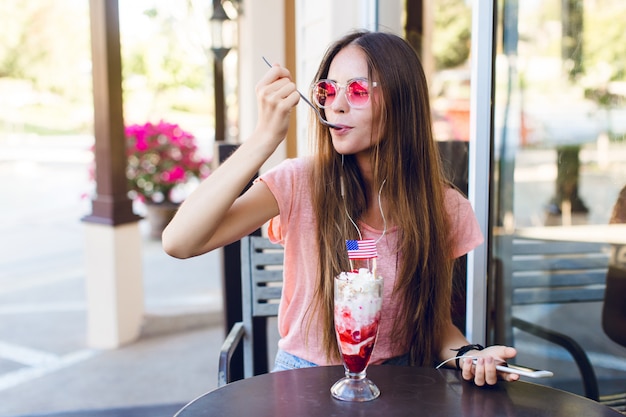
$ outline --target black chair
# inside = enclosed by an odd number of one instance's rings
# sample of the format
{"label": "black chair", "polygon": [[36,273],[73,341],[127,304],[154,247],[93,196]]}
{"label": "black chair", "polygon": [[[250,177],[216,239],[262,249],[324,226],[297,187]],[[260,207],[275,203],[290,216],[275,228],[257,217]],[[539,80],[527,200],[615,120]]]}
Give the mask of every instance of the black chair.
{"label": "black chair", "polygon": [[602,315],[602,324],[605,334],[615,342],[626,348],[626,266],[616,260],[622,259],[626,259],[626,245],[613,245],[613,252],[612,261],[609,265],[606,280],[606,290],[604,300]]}
{"label": "black chair", "polygon": [[[609,338],[621,346],[626,347],[626,269],[617,265],[610,264],[608,269],[606,281],[606,288],[602,313],[602,326],[605,333]],[[609,405],[621,411],[626,413],[626,392],[617,394],[602,396],[600,399],[604,404]],[[622,250],[626,250],[626,245],[620,247],[615,247],[616,251]]]}
{"label": "black chair", "polygon": [[508,242],[508,252],[511,256],[512,262],[505,267],[498,261],[497,276],[501,293],[496,297],[498,301],[497,313],[504,323],[503,327],[510,331],[506,337],[501,336],[497,342],[515,345],[512,336],[511,328],[515,328],[562,347],[567,350],[574,360],[580,372],[585,396],[621,411],[626,410],[626,392],[608,395],[600,395],[598,381],[592,364],[587,354],[578,341],[567,335],[512,315],[511,308],[517,305],[574,303],[594,301],[603,302],[603,325],[606,334],[618,343],[626,341],[626,272],[609,265],[608,245],[596,243],[545,241],[530,239],[515,239]]}
{"label": "black chair", "polygon": [[218,368],[218,386],[222,386],[232,381],[230,370],[230,365],[233,355],[239,344],[243,341],[244,378],[265,373],[269,371],[267,339],[267,331],[268,319],[277,316],[282,289],[283,259],[284,252],[282,246],[271,243],[267,238],[259,236],[246,236],[241,241],[241,258],[242,266],[241,270],[242,292],[242,321],[234,324],[223,344],[221,349]]}

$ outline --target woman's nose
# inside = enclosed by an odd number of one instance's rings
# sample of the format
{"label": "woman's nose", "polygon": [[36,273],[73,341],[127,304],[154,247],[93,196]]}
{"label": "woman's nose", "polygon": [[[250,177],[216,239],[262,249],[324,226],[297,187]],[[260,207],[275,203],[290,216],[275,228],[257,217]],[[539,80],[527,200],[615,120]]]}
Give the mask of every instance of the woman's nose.
{"label": "woman's nose", "polygon": [[345,112],[350,107],[346,97],[345,91],[345,87],[339,87],[337,91],[334,99],[331,105],[331,109],[336,112]]}

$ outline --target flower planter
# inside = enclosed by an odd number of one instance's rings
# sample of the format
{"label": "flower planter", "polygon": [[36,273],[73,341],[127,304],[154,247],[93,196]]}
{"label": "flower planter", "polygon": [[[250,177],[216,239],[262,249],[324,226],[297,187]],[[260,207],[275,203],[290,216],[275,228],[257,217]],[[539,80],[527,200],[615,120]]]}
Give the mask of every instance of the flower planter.
{"label": "flower planter", "polygon": [[169,223],[175,214],[180,204],[170,203],[162,203],[158,204],[154,203],[146,203],[146,218],[150,227],[150,237],[154,239],[161,239],[161,236],[164,229]]}
{"label": "flower planter", "polygon": [[[160,239],[164,229],[171,220],[179,206],[180,202],[185,198],[195,185],[210,174],[210,159],[203,158],[198,149],[195,137],[175,124],[161,121],[157,123],[133,124],[125,127],[126,154],[127,158],[126,175],[128,182],[128,197],[133,200],[144,203],[146,208],[145,218],[149,221],[151,238]],[[90,176],[95,180],[95,158],[90,168]]]}

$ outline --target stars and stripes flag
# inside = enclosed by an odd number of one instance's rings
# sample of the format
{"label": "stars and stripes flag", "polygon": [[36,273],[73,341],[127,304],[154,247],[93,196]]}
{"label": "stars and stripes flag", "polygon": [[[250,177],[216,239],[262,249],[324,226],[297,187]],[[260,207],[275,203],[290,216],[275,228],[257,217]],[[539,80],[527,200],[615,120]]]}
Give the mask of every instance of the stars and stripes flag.
{"label": "stars and stripes flag", "polygon": [[376,243],[374,239],[366,239],[362,240],[346,240],[346,246],[348,254],[348,258],[351,260],[356,259],[365,259],[376,258],[377,254]]}

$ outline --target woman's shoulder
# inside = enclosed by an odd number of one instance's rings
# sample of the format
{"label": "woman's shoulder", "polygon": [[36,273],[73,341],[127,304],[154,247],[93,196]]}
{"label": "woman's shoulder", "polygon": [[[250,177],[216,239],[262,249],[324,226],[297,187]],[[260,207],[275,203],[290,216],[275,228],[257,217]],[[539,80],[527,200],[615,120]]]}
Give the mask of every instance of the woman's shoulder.
{"label": "woman's shoulder", "polygon": [[456,233],[460,229],[466,228],[471,224],[476,223],[476,217],[472,205],[465,195],[454,187],[447,187],[445,191],[444,203],[445,205],[446,211],[451,222],[453,232]]}
{"label": "woman's shoulder", "polygon": [[449,209],[461,206],[470,206],[470,202],[464,194],[454,187],[447,186],[449,187],[445,187],[444,196],[444,202],[448,209]]}
{"label": "woman's shoulder", "polygon": [[268,171],[268,173],[272,173],[276,171],[284,171],[298,173],[309,172],[312,166],[312,159],[308,157],[299,157],[295,158],[288,158],[283,160],[275,166]]}
{"label": "woman's shoulder", "polygon": [[470,202],[461,192],[452,187],[448,187],[445,192],[445,203],[450,222],[451,230],[451,234],[454,241],[453,257],[456,258],[470,251],[483,242],[483,237],[476,217]]}
{"label": "woman's shoulder", "polygon": [[285,159],[272,168],[260,175],[259,179],[267,184],[275,195],[287,192],[292,193],[296,191],[299,192],[309,187],[311,175],[310,174],[312,165],[310,159],[305,157]]}

